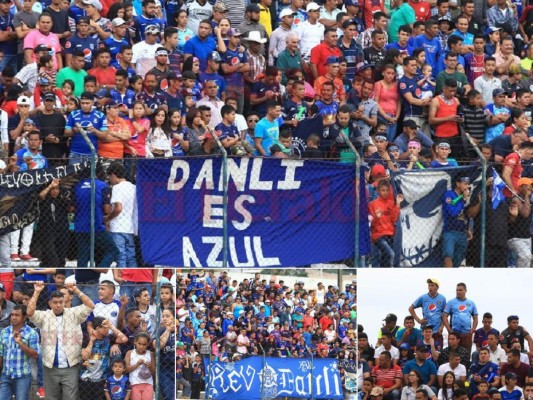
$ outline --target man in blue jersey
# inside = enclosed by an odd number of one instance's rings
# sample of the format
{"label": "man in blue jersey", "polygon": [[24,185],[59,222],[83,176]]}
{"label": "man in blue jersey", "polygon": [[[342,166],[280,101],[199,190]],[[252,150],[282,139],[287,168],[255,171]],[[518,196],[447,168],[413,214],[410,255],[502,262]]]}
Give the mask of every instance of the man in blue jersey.
{"label": "man in blue jersey", "polygon": [[[78,270],[89,268],[90,250],[91,210],[91,186],[90,169],[86,168],[80,172],[80,181],[74,188],[74,203],[76,211],[74,224],[77,242],[77,266]],[[95,179],[95,214],[94,218],[95,240],[95,252],[98,256],[98,264],[94,267],[107,269],[118,257],[118,250],[110,234],[106,229],[104,221],[104,215],[111,213],[111,191],[108,185],[99,179]],[[97,176],[103,173],[101,166],[97,165]],[[83,140],[80,134],[76,134]],[[81,278],[76,280],[80,282]]]}
{"label": "man in blue jersey", "polygon": [[[116,289],[115,284],[111,281],[105,280],[100,283],[97,293],[98,299],[95,303],[95,307],[87,319],[87,330],[89,334],[95,329],[92,322],[95,317],[102,317],[110,321],[113,325],[120,329],[122,328],[123,322],[123,318],[120,318],[119,314],[121,310],[121,302],[115,299],[114,297]],[[126,307],[122,307],[122,313],[124,313]]]}
{"label": "man in blue jersey", "polygon": [[111,65],[119,62],[118,55],[122,47],[130,45],[126,39],[125,40],[128,24],[124,19],[120,18],[114,18],[111,24],[112,30],[112,34],[102,42],[109,49],[111,56]]}
{"label": "man in blue jersey", "polygon": [[[433,327],[433,336],[439,343],[443,343],[442,337],[442,333],[444,326],[442,323],[442,314],[445,308],[446,302],[446,298],[438,292],[440,285],[440,281],[434,278],[427,278],[428,289],[428,293],[422,295],[415,300],[409,307],[409,311],[411,315],[421,326],[423,328],[429,325]],[[422,310],[422,319],[417,315],[415,310],[420,307]]]}
{"label": "man in blue jersey", "polygon": [[469,355],[470,353],[472,345],[472,337],[477,327],[478,321],[478,313],[476,305],[472,300],[466,298],[467,286],[463,283],[458,283],[456,287],[456,298],[452,299],[448,302],[442,315],[442,321],[448,332],[455,332],[459,334],[461,344],[467,351]]}
{"label": "man in blue jersey", "polygon": [[[433,71],[436,71],[437,67],[437,61],[442,51],[440,40],[438,38],[438,33],[439,31],[437,22],[433,20],[429,20],[425,22],[425,34],[417,36],[414,40],[414,44],[413,48],[423,48],[425,52],[426,58],[426,63],[432,66]],[[432,75],[435,77],[437,75]]]}
{"label": "man in blue jersey", "polygon": [[68,117],[64,135],[66,137],[72,137],[70,148],[69,163],[74,164],[90,158],[91,151],[88,145],[83,138],[81,131],[85,131],[97,151],[98,147],[98,139],[105,139],[107,132],[107,120],[105,115],[101,112],[93,108],[94,104],[95,94],[88,92],[83,92],[80,98],[81,109],[73,111]]}
{"label": "man in blue jersey", "polygon": [[134,23],[135,36],[134,37],[134,44],[145,40],[145,30],[147,26],[154,25],[158,26],[160,32],[163,32],[165,25],[164,21],[156,17],[155,13],[156,9],[156,4],[155,0],[144,0],[142,3],[142,14],[137,17]]}
{"label": "man in blue jersey", "polygon": [[429,125],[426,118],[421,118],[422,112],[422,108],[430,103],[431,99],[429,98],[420,99],[421,91],[417,83],[417,63],[414,57],[409,56],[403,59],[404,76],[398,81],[398,88],[401,96],[402,106],[406,120],[411,120],[415,121],[416,125],[420,127],[422,132],[426,134],[429,138]]}

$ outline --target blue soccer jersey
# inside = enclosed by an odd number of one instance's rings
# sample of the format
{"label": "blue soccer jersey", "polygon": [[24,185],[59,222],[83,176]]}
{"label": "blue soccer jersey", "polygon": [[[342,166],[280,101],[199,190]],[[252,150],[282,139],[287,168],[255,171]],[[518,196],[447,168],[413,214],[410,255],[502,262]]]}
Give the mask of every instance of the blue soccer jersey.
{"label": "blue soccer jersey", "polygon": [[458,298],[454,298],[447,303],[444,312],[451,316],[451,321],[450,325],[453,331],[463,334],[467,333],[471,330],[472,324],[472,317],[478,315],[477,307],[474,302],[468,299],[460,300]]}

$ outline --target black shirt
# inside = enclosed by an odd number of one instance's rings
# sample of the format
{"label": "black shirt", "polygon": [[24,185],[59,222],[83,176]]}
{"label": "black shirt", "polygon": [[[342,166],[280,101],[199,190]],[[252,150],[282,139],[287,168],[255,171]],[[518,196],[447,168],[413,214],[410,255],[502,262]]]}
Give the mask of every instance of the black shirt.
{"label": "black shirt", "polygon": [[[39,112],[35,117],[34,120],[41,133],[42,147],[42,153],[46,158],[51,160],[62,158],[67,149],[66,144],[66,139],[64,136],[64,131],[66,123],[64,116],[58,112],[48,115]],[[45,139],[50,133],[60,139],[59,143],[48,143]]]}

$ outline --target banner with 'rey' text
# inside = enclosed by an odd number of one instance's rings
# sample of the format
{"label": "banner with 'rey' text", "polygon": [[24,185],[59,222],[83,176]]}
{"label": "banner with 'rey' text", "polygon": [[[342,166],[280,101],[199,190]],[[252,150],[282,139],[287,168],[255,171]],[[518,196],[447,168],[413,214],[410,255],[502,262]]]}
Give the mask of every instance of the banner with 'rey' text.
{"label": "banner with 'rey' text", "polygon": [[212,362],[209,366],[209,384],[208,388],[209,398],[215,400],[251,400],[272,399],[286,397],[292,398],[343,399],[343,389],[336,359],[284,358],[272,358],[253,357],[235,362]]}

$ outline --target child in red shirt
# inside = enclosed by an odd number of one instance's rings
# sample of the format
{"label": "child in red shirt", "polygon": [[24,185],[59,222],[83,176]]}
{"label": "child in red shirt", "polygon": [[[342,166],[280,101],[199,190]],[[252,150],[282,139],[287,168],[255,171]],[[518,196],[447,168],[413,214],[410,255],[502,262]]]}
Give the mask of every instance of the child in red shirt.
{"label": "child in red shirt", "polygon": [[394,254],[393,243],[395,231],[395,225],[399,217],[400,211],[400,205],[404,198],[402,194],[396,195],[396,202],[390,198],[391,186],[389,180],[381,180],[378,184],[378,191],[379,197],[375,200],[369,203],[369,217],[371,225],[371,239],[377,250],[379,255],[379,264],[372,267],[394,267]]}

